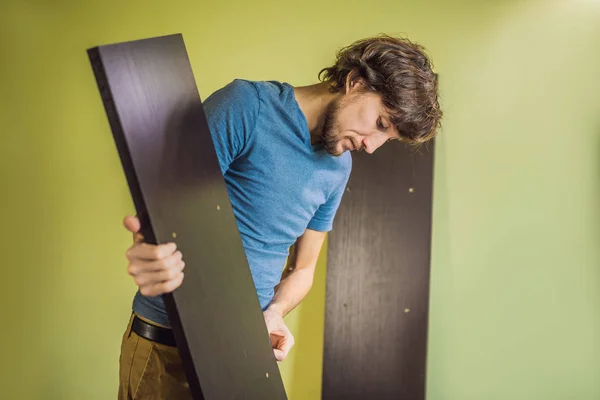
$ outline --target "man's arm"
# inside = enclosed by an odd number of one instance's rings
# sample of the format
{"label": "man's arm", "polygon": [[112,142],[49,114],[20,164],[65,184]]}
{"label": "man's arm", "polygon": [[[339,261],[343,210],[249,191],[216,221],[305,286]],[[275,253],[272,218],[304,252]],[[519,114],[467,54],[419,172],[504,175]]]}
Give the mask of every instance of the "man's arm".
{"label": "man's arm", "polygon": [[267,309],[277,312],[283,317],[291,311],[305,298],[313,284],[315,270],[319,255],[327,233],[307,229],[303,235],[299,238],[291,251],[282,280],[276,288],[275,296]]}
{"label": "man's arm", "polygon": [[283,317],[296,307],[304,298],[312,286],[316,264],[325,238],[326,233],[307,229],[303,235],[299,238],[291,250],[284,277],[276,288],[274,298],[264,313],[265,320],[274,351],[275,356],[278,361],[284,360],[294,344],[293,336],[283,321]]}

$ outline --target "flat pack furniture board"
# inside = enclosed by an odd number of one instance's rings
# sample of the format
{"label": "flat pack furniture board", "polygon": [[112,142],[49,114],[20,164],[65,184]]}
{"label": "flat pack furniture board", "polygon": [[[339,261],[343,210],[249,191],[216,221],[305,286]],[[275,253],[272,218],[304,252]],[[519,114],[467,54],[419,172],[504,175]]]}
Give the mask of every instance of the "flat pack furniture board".
{"label": "flat pack furniture board", "polygon": [[326,303],[322,398],[326,400],[379,399],[421,400],[425,398],[425,379],[428,317],[434,143],[425,144],[419,151],[395,142],[381,147],[373,154],[358,153],[353,156],[353,170],[328,240],[328,256],[326,282]]}
{"label": "flat pack furniture board", "polygon": [[209,400],[248,399],[287,399],[239,233],[182,35],[175,34],[89,48],[88,54],[136,210],[142,221],[142,233],[147,242],[155,244],[175,242],[186,263],[183,284],[173,292],[163,296],[193,397]]}

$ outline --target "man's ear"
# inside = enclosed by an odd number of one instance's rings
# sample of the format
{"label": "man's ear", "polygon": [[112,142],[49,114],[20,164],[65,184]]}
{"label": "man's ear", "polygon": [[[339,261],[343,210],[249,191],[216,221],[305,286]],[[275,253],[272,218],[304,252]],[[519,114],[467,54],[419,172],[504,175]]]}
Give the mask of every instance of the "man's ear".
{"label": "man's ear", "polygon": [[346,80],[345,89],[346,94],[350,93],[352,91],[359,89],[362,84],[361,78],[357,70],[353,70],[348,73]]}

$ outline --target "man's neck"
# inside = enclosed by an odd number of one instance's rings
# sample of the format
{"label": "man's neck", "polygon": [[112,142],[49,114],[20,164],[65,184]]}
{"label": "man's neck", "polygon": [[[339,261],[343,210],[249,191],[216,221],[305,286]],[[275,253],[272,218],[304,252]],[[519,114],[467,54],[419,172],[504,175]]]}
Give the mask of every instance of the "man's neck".
{"label": "man's neck", "polygon": [[329,85],[325,82],[306,86],[298,87],[294,87],[295,97],[307,121],[311,137],[311,143],[318,143],[321,139],[326,110],[328,106],[338,95],[329,91]]}

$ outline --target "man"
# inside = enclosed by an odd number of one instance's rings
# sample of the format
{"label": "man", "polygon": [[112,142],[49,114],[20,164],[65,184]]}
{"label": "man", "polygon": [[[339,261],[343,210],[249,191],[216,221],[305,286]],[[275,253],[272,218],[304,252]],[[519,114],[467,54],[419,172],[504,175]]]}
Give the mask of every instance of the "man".
{"label": "man", "polygon": [[[363,150],[370,154],[387,141],[400,140],[409,143],[422,143],[435,136],[442,114],[439,107],[437,80],[423,48],[407,40],[383,35],[358,41],[338,52],[334,65],[321,71],[319,84],[295,88],[286,83],[235,80],[207,98],[204,105],[211,133],[275,354],[277,361],[283,361],[294,344],[294,339],[282,318],[299,304],[311,288],[316,264],[326,233],[330,230],[351,170],[351,152]],[[171,292],[181,285],[184,278],[185,258],[173,243],[158,245],[145,244],[139,233],[140,221],[130,216],[124,219],[124,226],[135,235],[135,242],[126,254],[129,261],[128,271],[139,287],[133,302],[133,314],[123,338],[120,361],[120,381],[119,398],[183,399],[191,398],[177,349],[174,345],[167,315],[160,295]],[[285,261],[294,266],[293,271],[280,281]]]}

